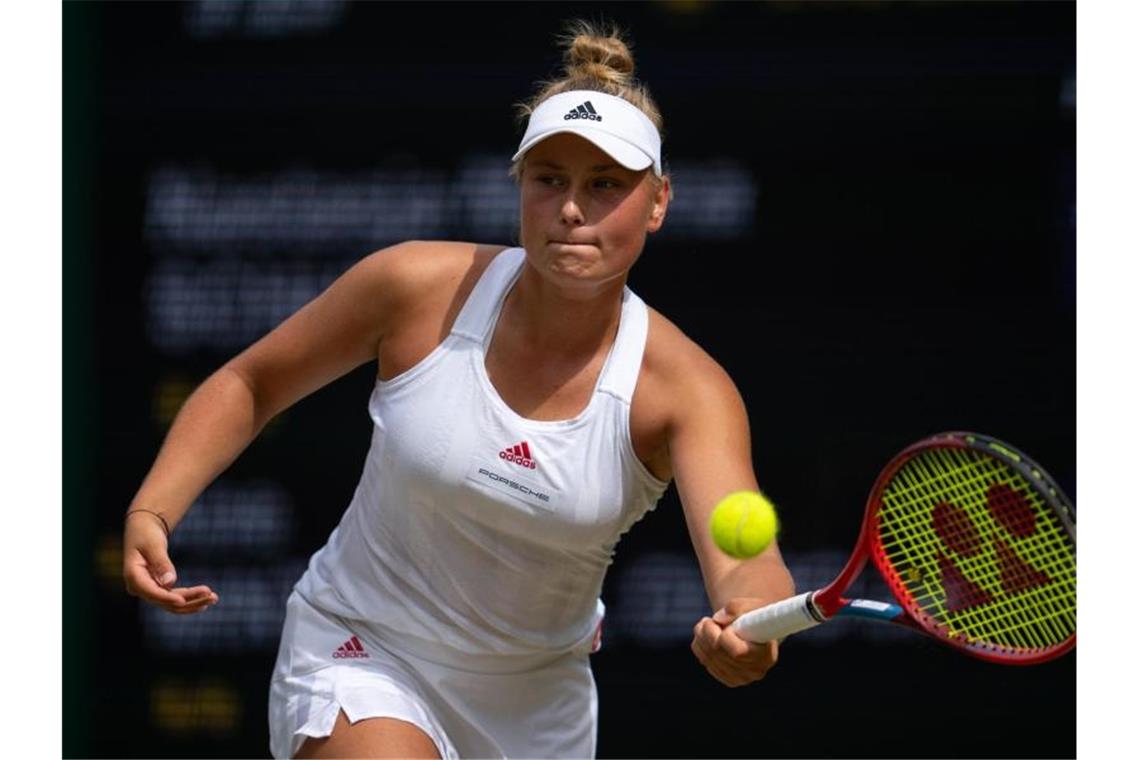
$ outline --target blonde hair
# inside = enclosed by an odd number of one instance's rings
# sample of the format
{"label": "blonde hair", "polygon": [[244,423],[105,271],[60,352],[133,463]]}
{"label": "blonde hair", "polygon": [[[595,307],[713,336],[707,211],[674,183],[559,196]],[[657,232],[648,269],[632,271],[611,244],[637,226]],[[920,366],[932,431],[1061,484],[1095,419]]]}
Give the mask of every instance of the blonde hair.
{"label": "blonde hair", "polygon": [[[659,110],[646,85],[633,78],[635,67],[630,43],[626,42],[622,31],[612,24],[596,24],[583,20],[576,20],[569,23],[557,42],[563,48],[564,76],[558,79],[539,82],[540,91],[527,101],[516,105],[518,119],[524,126],[536,107],[549,98],[563,92],[575,90],[593,90],[623,98],[643,112],[663,136],[663,121]],[[525,159],[523,155],[511,165],[510,174],[516,181],[520,180]],[[653,174],[653,179],[659,184],[662,179]]]}

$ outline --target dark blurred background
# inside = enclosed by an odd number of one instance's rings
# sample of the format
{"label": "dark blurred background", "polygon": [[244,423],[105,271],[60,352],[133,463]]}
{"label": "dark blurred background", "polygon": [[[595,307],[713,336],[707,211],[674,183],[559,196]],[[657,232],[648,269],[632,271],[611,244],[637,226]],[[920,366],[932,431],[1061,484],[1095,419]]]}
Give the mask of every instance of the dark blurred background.
{"label": "dark blurred background", "polygon": [[[171,551],[183,582],[213,584],[223,602],[203,615],[183,619],[143,607],[121,590],[120,520],[180,404],[195,385],[372,250],[413,237],[512,243],[518,197],[505,171],[521,132],[511,108],[561,65],[553,39],[568,17],[609,18],[630,31],[638,67],[666,116],[665,152],[677,192],[665,230],[650,240],[630,285],[716,357],[735,378],[751,412],[757,477],[782,510],[781,546],[800,588],[829,581],[852,547],[870,483],[891,454],[917,438],[951,428],[982,431],[1024,448],[1076,499],[1075,10],[1074,3],[821,2],[591,4],[214,2],[64,4],[65,318],[64,755],[116,757],[267,756],[266,699],[286,595],[349,503],[370,437],[366,404],[376,366],[364,367],[287,411],[200,500],[176,534]],[[688,652],[691,627],[708,609],[675,490],[623,540],[606,585],[606,644],[594,660],[600,695],[599,756],[956,757],[1074,757],[1076,655],[1036,668],[1004,668],[967,659],[921,637],[863,624],[826,626],[787,642],[778,667],[761,684],[730,691],[708,677]],[[869,580],[859,594],[887,593]]]}

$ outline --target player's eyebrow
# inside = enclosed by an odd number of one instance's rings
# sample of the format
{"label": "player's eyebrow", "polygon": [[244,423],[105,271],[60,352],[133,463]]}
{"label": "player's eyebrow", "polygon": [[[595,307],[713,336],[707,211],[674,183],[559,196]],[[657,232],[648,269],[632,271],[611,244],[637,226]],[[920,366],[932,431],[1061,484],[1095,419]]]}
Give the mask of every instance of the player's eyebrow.
{"label": "player's eyebrow", "polygon": [[[542,160],[534,162],[533,166],[556,170],[565,170],[565,166],[549,160]],[[598,165],[591,167],[591,171],[598,172],[608,171],[617,167],[617,163],[612,162]]]}

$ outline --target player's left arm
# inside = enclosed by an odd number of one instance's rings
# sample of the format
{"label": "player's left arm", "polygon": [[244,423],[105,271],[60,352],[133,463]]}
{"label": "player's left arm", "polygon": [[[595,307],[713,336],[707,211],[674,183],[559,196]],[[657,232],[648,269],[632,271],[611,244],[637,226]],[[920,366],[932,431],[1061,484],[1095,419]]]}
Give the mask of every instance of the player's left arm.
{"label": "player's left arm", "polygon": [[740,394],[730,377],[714,360],[693,344],[674,355],[683,359],[683,370],[674,374],[674,403],[667,437],[670,463],[682,503],[688,528],[714,614],[699,621],[694,628],[693,652],[715,678],[733,687],[759,680],[776,661],[777,643],[751,644],[727,627],[737,617],[747,611],[793,595],[795,588],[775,540],[758,556],[744,560],[735,559],[722,552],[713,541],[709,527],[710,516],[717,502],[729,492],[758,489],[752,465],[750,430],[746,408]]}

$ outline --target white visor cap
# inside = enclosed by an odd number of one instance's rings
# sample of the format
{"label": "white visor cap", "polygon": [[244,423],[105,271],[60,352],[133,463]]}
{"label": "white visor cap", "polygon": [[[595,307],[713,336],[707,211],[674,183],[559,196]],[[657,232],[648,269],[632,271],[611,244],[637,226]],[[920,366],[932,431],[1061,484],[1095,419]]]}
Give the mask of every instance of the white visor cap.
{"label": "white visor cap", "polygon": [[526,131],[512,162],[516,161],[537,143],[555,134],[566,133],[576,134],[588,140],[626,168],[639,171],[652,165],[655,174],[661,176],[663,172],[660,155],[661,143],[660,135],[650,119],[638,108],[622,98],[591,90],[574,90],[555,95],[542,102],[531,114]]}

